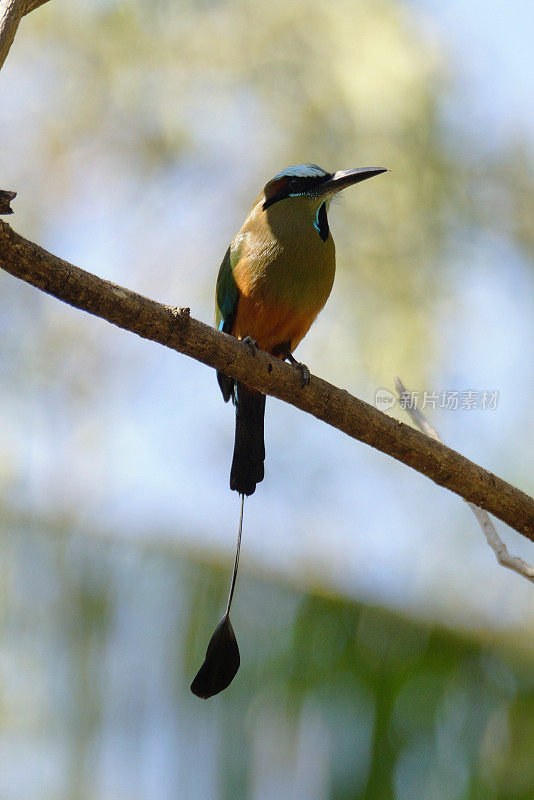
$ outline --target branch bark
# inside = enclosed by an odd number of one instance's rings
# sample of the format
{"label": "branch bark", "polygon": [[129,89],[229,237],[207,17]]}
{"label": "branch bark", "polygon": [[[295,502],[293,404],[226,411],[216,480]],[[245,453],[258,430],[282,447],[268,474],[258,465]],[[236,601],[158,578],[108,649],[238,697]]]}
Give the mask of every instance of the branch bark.
{"label": "branch bark", "polygon": [[5,190],[0,190],[0,214],[5,215],[14,213],[10,205],[12,200],[16,197],[16,192],[9,191]]}
{"label": "branch bark", "polygon": [[425,475],[436,483],[491,513],[534,542],[534,499],[451,449],[409,426],[396,420],[357,398],[313,375],[309,386],[301,388],[301,375],[294,368],[262,351],[252,354],[246,345],[190,317],[189,309],[167,306],[93,275],[53,255],[14,232],[7,223],[0,221],[0,267],[14,276],[75,307],[102,318],[118,326],[191,357],[315,416],[352,437],[385,453]]}
{"label": "branch bark", "polygon": [[0,0],[0,70],[4,63],[13,42],[20,21],[22,17],[49,1],[47,0]]}

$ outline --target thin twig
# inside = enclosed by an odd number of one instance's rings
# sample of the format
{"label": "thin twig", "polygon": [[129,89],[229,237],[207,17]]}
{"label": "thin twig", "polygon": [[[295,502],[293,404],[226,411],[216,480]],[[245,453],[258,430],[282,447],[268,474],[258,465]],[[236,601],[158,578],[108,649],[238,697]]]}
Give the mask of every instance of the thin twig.
{"label": "thin twig", "polygon": [[21,19],[27,14],[49,1],[47,0],[0,0],[0,70],[3,65],[11,47]]}
{"label": "thin twig", "polygon": [[[519,557],[510,554],[505,543],[501,539],[492,521],[487,512],[471,502],[466,501],[476,518],[485,535],[487,542],[494,552],[498,562],[503,566],[514,571],[534,583],[534,568]],[[417,406],[417,401],[405,388],[400,378],[396,376],[395,383],[400,402],[402,402],[407,398],[411,399],[409,403],[404,402],[403,406],[412,420],[424,433],[438,442],[443,443],[442,439]]]}
{"label": "thin twig", "polygon": [[0,268],[67,303],[104,319],[120,327],[194,358],[265,393],[285,401],[417,470],[435,482],[492,513],[534,542],[534,499],[461,455],[410,426],[403,424],[343,390],[313,375],[308,386],[302,387],[301,371],[260,350],[251,355],[250,348],[233,337],[219,332],[189,316],[189,309],[172,308],[99,278],[53,255],[14,232],[7,223],[0,221]]}

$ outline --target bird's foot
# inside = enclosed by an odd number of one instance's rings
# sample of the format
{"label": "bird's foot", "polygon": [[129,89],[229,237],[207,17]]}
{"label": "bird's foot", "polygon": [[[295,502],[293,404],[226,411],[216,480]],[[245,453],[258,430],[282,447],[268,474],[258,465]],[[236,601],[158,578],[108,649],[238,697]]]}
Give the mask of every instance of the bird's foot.
{"label": "bird's foot", "polygon": [[257,350],[259,349],[256,341],[249,336],[248,335],[242,339],[242,343],[246,345],[251,351],[252,355],[254,356]]}
{"label": "bird's foot", "polygon": [[301,384],[302,388],[310,385],[311,377],[309,369],[304,363],[299,362],[295,359],[291,353],[287,353],[286,358],[290,364],[300,371],[301,375]]}

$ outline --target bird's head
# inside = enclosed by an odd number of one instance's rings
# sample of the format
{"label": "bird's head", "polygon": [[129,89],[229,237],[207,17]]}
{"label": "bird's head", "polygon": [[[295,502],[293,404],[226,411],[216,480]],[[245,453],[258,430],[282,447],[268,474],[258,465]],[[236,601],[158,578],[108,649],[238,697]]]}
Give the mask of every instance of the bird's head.
{"label": "bird's head", "polygon": [[332,197],[347,187],[387,171],[385,168],[358,168],[330,173],[314,164],[306,164],[289,166],[270,180],[265,186],[260,196],[261,208],[269,216],[275,212],[278,218],[280,214],[284,216],[298,215],[311,216],[315,229],[325,241],[328,237],[328,226],[326,215]]}
{"label": "bird's head", "polygon": [[319,204],[330,201],[333,195],[347,187],[387,171],[385,168],[358,168],[330,173],[314,164],[307,163],[302,165],[291,165],[279,173],[266,184],[263,191],[264,195],[263,207],[264,211],[274,204],[283,200],[294,198],[310,198]]}

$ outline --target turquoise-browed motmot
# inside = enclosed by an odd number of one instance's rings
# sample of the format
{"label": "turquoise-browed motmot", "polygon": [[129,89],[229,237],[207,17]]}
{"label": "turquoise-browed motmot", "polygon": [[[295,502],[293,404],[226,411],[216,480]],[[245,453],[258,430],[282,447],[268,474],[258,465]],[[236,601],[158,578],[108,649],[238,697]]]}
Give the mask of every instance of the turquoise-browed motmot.
{"label": "turquoise-browed motmot", "polygon": [[[307,368],[295,360],[292,354],[325,304],[331,291],[335,273],[335,248],[328,224],[327,213],[331,199],[340,190],[386,171],[382,168],[361,168],[330,173],[313,164],[289,166],[268,182],[257,198],[242,227],[231,243],[222,262],[217,280],[215,321],[218,329],[299,366],[305,383],[310,378]],[[244,496],[252,494],[264,475],[264,427],[265,395],[219,372],[217,377],[225,401],[232,399],[235,406],[235,440],[229,487],[242,495],[237,549],[231,588],[226,611],[209,644],[205,661],[190,687],[200,697],[210,697],[228,686],[239,668],[239,652],[229,617],[229,612],[236,580],[242,525]]]}

